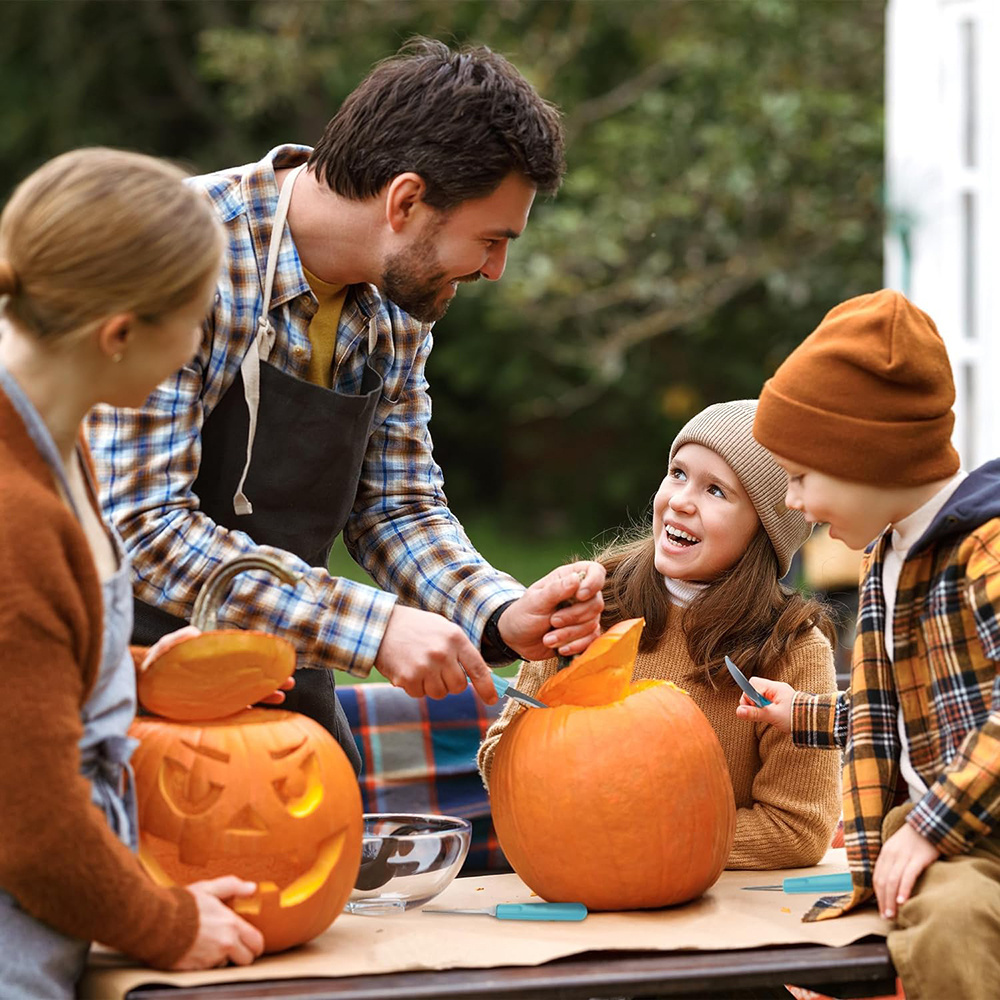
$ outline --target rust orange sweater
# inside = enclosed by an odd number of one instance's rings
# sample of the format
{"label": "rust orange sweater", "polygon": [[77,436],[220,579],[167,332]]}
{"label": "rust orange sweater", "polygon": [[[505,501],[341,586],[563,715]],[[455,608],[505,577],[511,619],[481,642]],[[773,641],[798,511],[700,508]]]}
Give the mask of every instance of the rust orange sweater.
{"label": "rust orange sweater", "polygon": [[[717,689],[688,677],[694,669],[680,625],[681,614],[670,614],[664,636],[653,651],[638,654],[632,678],[670,680],[687,690],[716,731],[730,771],[737,809],[736,839],[726,867],[732,869],[776,869],[816,865],[828,848],[840,813],[840,754],[834,751],[798,748],[789,736],[770,726],[750,723],[734,715],[741,694],[727,676]],[[774,677],[800,690],[831,692],[837,690],[831,645],[815,628],[798,641]],[[511,700],[489,729],[478,753],[480,770],[488,783],[494,752],[503,732],[522,708]],[[532,696],[556,670],[556,659],[522,664],[514,687]]]}
{"label": "rust orange sweater", "polygon": [[57,492],[53,476],[6,395],[0,391],[0,763],[0,886],[14,897],[26,912],[69,936],[101,942],[155,966],[167,967],[183,954],[195,939],[198,918],[194,897],[184,889],[160,889],[144,874],[135,855],[111,831],[102,812],[91,803],[89,782],[80,772],[81,711],[99,670],[103,637],[101,590],[96,568],[80,525]]}

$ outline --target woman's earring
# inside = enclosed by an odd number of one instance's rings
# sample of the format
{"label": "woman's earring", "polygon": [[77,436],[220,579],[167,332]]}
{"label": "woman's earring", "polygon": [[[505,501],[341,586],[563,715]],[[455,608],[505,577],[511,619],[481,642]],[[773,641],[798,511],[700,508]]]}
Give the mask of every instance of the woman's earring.
{"label": "woman's earring", "polygon": [[124,352],[117,352],[112,355],[112,361],[117,364],[121,362],[124,356]]}

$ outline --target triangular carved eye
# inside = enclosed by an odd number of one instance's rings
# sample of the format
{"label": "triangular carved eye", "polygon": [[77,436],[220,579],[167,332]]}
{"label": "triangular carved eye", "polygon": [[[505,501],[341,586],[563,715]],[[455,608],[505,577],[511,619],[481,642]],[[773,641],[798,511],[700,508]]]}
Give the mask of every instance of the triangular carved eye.
{"label": "triangular carved eye", "polygon": [[305,745],[307,737],[303,737],[299,742],[291,746],[275,750],[270,750],[269,752],[272,759],[277,760],[286,758]]}
{"label": "triangular carved eye", "polygon": [[227,831],[244,834],[262,834],[267,832],[268,828],[260,814],[249,804],[241,809],[232,819],[227,827]]}
{"label": "triangular carved eye", "polygon": [[310,814],[319,806],[323,799],[323,788],[318,760],[315,753],[310,753],[299,769],[288,776],[273,781],[273,785],[278,796],[284,804],[290,815],[301,817]]}
{"label": "triangular carved eye", "polygon": [[164,757],[159,770],[159,785],[162,796],[172,809],[186,816],[192,817],[206,812],[213,807],[221,795],[224,786],[210,781],[199,771],[190,770],[173,758]]}

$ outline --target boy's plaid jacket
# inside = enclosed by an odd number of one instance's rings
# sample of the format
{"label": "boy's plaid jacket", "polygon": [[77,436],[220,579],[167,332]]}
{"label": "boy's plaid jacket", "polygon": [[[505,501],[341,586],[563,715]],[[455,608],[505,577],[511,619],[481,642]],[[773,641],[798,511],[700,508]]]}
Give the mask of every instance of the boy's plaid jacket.
{"label": "boy's plaid jacket", "polygon": [[[431,330],[379,296],[371,285],[355,285],[346,300],[337,332],[334,390],[357,395],[367,362],[369,317],[375,318],[379,336],[370,360],[384,381],[354,506],[342,536],[349,551],[382,589],[331,576],[282,551],[257,544],[244,532],[222,529],[202,512],[192,488],[200,467],[202,425],[234,381],[254,334],[263,303],[262,288],[278,192],[274,171],[295,166],[309,157],[308,146],[279,145],[257,163],[191,179],[211,201],[226,231],[227,255],[199,354],[175,376],[160,385],[140,410],[95,407],[87,427],[104,505],[120,531],[132,556],[134,592],[140,599],[187,618],[203,581],[216,565],[238,555],[265,553],[304,573],[311,586],[288,587],[267,574],[241,573],[219,611],[220,623],[286,635],[297,646],[299,666],[336,667],[362,677],[370,671],[397,597],[405,604],[439,612],[462,627],[477,645],[491,612],[524,593],[521,584],[492,568],[473,546],[447,505],[441,471],[433,457],[429,427],[431,403],[424,371],[432,345]],[[282,240],[269,314],[277,335],[268,363],[305,381],[312,350],[307,328],[319,305],[306,280],[290,230]]]}
{"label": "boy's plaid jacket", "polygon": [[899,773],[900,742],[896,715],[902,705],[912,765],[929,788],[906,820],[946,856],[963,852],[1000,825],[1000,459],[978,468],[964,480],[908,554],[900,576],[893,623],[895,657],[890,662],[884,644],[885,607],[881,570],[891,531],[885,531],[868,549],[862,567],[860,601],[850,689],[839,696],[795,695],[792,713],[792,738],[801,745],[844,748],[844,838],[854,886],[851,896],[821,898],[804,919],[819,920],[837,916],[873,896],[872,874],[881,845],[881,820],[894,805],[907,801],[908,790]]}

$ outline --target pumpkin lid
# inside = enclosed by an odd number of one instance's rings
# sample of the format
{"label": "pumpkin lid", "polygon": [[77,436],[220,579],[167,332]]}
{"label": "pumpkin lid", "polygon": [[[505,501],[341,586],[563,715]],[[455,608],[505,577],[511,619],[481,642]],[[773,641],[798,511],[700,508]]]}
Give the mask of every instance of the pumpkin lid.
{"label": "pumpkin lid", "polygon": [[574,659],[569,666],[548,679],[537,693],[537,697],[550,708],[562,705],[591,706],[607,705],[625,698],[630,693],[632,673],[641,633],[645,623],[643,617],[623,621],[613,626],[592,642],[585,651]]}
{"label": "pumpkin lid", "polygon": [[288,640],[260,631],[220,630],[201,634],[181,641],[156,658],[137,679],[138,698],[143,707],[154,714],[182,721],[191,721],[221,718],[242,710],[275,691],[295,670],[295,649]]}
{"label": "pumpkin lid", "polygon": [[137,679],[138,701],[150,712],[179,721],[215,719],[230,715],[274,692],[295,670],[295,649],[288,640],[261,631],[217,630],[217,612],[225,590],[236,575],[249,570],[261,570],[275,575],[286,584],[295,585],[304,578],[268,555],[253,554],[234,558],[215,567],[206,579],[194,604],[192,623],[202,634],[181,640],[156,658]]}

